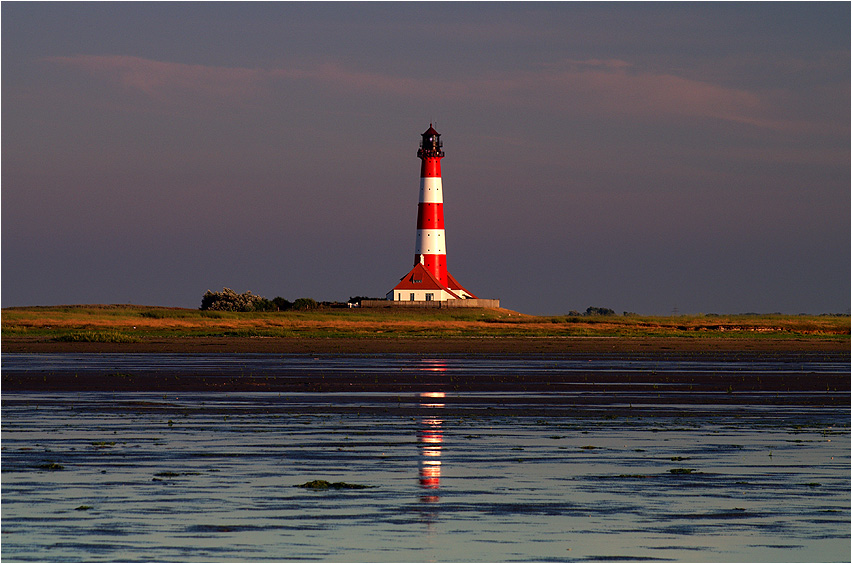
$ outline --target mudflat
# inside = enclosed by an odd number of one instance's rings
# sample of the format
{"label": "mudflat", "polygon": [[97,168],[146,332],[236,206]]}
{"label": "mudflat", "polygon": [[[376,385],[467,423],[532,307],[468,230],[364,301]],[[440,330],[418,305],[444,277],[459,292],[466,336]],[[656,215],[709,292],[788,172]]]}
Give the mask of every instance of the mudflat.
{"label": "mudflat", "polygon": [[[206,337],[143,340],[131,343],[77,343],[15,340],[15,352],[91,354],[106,353],[151,354],[153,361],[140,368],[120,368],[117,361],[95,369],[87,362],[62,364],[44,368],[24,366],[2,371],[3,391],[157,391],[383,392],[410,393],[433,391],[490,391],[538,392],[559,389],[594,392],[645,391],[656,384],[701,392],[833,392],[842,404],[848,405],[849,372],[799,370],[800,365],[816,362],[849,363],[849,350],[840,342],[809,339],[627,338],[582,337],[516,338],[340,338],[288,339],[265,337]],[[276,359],[284,355],[298,355],[304,360],[256,367],[256,353]],[[387,370],[353,371],[349,368],[366,360],[379,364],[390,360]],[[754,364],[761,367],[755,375],[744,376],[740,369],[726,370],[727,365]],[[397,355],[413,356],[414,369],[402,370],[394,360]],[[589,362],[603,361],[621,367],[600,373]],[[478,359],[461,373],[452,367],[460,361],[452,359]],[[196,354],[206,361],[189,370],[182,366]],[[634,366],[636,360],[665,367],[659,371]],[[689,368],[696,363],[718,365],[714,370]],[[304,364],[328,362],[337,358],[323,370]],[[571,370],[553,368],[566,361],[573,362]],[[437,364],[419,366],[420,358]],[[702,401],[698,395],[681,401]],[[220,363],[214,360],[218,354],[226,355]],[[231,354],[243,359],[234,364]],[[735,396],[751,402],[751,396]]]}
{"label": "mudflat", "polygon": [[[210,316],[189,310],[58,308],[3,312],[4,473],[4,557],[77,560],[92,545],[100,557],[121,560],[138,553],[158,559],[230,560],[250,537],[254,557],[264,559],[371,559],[394,546],[410,549],[401,560],[512,559],[521,553],[533,559],[688,560],[698,554],[752,561],[782,559],[793,551],[804,559],[849,561],[849,318],[631,318],[520,317],[509,312],[408,313],[360,312]],[[291,487],[318,479],[371,485],[358,491],[320,492]],[[366,539],[376,551],[354,553],[342,547],[362,546]],[[74,543],[64,542],[69,526],[84,533]],[[113,526],[117,514],[142,534]],[[508,528],[513,531],[486,544],[483,537]],[[614,538],[623,539],[623,551],[612,552]],[[566,540],[565,530],[584,531]],[[725,538],[718,548],[706,539]]]}
{"label": "mudflat", "polygon": [[[117,305],[109,306],[62,306],[3,309],[2,353],[232,354],[307,355],[509,355],[536,358],[564,355],[606,356],[652,355],[663,363],[685,355],[702,360],[769,357],[823,354],[843,362],[849,361],[850,337],[849,316],[786,316],[774,315],[645,317],[631,316],[529,316],[503,309],[458,311],[328,310],[323,311],[262,313],[212,312],[175,308]],[[266,374],[255,381],[236,375],[231,380],[208,379],[206,374],[181,374],[179,379],[165,367],[155,373],[126,375],[88,374],[84,371],[40,373],[27,369],[3,371],[3,389],[81,389],[148,390],[179,389],[302,389],[327,390],[330,384],[314,375]],[[465,378],[465,385],[485,389],[497,384],[526,390],[549,384],[523,375],[495,383],[487,374]],[[379,382],[345,382],[346,390],[355,385],[373,389],[411,389],[411,383],[390,374]],[[811,385],[848,388],[848,376],[841,382],[818,382],[810,375]],[[730,383],[715,380],[705,383],[726,388]],[[657,377],[648,371],[641,377],[646,383]],[[789,384],[775,377],[782,390]],[[625,382],[637,376],[627,374]]]}
{"label": "mudflat", "polygon": [[818,338],[736,337],[619,337],[572,336],[522,337],[513,336],[457,337],[321,337],[289,338],[254,336],[250,337],[228,337],[224,336],[143,338],[135,342],[120,343],[102,342],[68,342],[35,337],[18,336],[2,339],[2,353],[253,353],[280,354],[366,354],[399,353],[421,354],[498,353],[523,354],[664,352],[850,352],[850,338]]}

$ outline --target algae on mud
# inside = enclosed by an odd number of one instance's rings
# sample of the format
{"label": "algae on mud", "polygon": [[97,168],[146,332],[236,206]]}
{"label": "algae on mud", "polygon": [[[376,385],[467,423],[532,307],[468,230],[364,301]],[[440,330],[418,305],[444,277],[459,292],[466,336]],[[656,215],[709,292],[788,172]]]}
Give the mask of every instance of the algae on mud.
{"label": "algae on mud", "polygon": [[342,489],[367,489],[375,486],[372,486],[342,482],[329,482],[325,480],[315,480],[296,485],[293,487],[316,490],[322,490],[333,489],[337,490]]}

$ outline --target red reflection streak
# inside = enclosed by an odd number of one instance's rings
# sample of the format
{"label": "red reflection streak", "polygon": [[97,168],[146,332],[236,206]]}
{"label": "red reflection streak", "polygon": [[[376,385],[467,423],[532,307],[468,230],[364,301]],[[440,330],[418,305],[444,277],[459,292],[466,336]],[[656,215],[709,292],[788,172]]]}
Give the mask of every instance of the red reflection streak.
{"label": "red reflection streak", "polygon": [[[424,359],[421,360],[422,364],[420,370],[424,371],[445,372],[447,368],[446,362],[442,360]],[[444,397],[442,392],[432,392],[435,393],[441,393],[440,397]]]}
{"label": "red reflection streak", "polygon": [[[420,486],[426,490],[438,490],[440,486],[441,470],[441,456],[443,439],[442,426],[443,420],[435,417],[423,417],[417,437],[420,449]],[[436,503],[440,498],[435,492],[429,495],[422,495],[420,500],[429,503]],[[443,392],[425,392],[420,394],[422,398],[442,398],[446,396]],[[444,407],[444,403],[421,403],[420,407],[426,409],[439,409]]]}

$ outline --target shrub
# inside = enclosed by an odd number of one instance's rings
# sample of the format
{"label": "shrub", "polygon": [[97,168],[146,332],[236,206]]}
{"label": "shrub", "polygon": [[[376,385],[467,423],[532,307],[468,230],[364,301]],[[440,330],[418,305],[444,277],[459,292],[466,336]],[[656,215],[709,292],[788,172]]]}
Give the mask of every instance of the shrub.
{"label": "shrub", "polygon": [[248,291],[242,294],[238,294],[231,289],[226,287],[222,292],[212,292],[209,290],[203,295],[200,310],[225,311],[238,311],[242,312],[259,311],[264,311],[270,309],[272,302],[260,296],[255,295]]}
{"label": "shrub", "polygon": [[319,304],[313,299],[309,298],[299,298],[293,302],[292,309],[299,311],[303,311],[317,308]]}
{"label": "shrub", "polygon": [[611,309],[607,308],[597,307],[593,307],[589,306],[583,315],[589,316],[593,316],[597,315],[601,316],[608,315],[615,315],[615,311]]}

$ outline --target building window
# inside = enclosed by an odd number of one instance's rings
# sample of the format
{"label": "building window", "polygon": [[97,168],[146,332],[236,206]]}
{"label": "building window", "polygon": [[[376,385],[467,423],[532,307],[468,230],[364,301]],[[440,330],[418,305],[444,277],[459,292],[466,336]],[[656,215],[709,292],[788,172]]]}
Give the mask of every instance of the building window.
{"label": "building window", "polygon": [[410,293],[410,301],[415,301],[415,295],[414,293]]}
{"label": "building window", "polygon": [[433,301],[433,297],[435,295],[432,293],[426,293],[425,296],[425,301]]}

